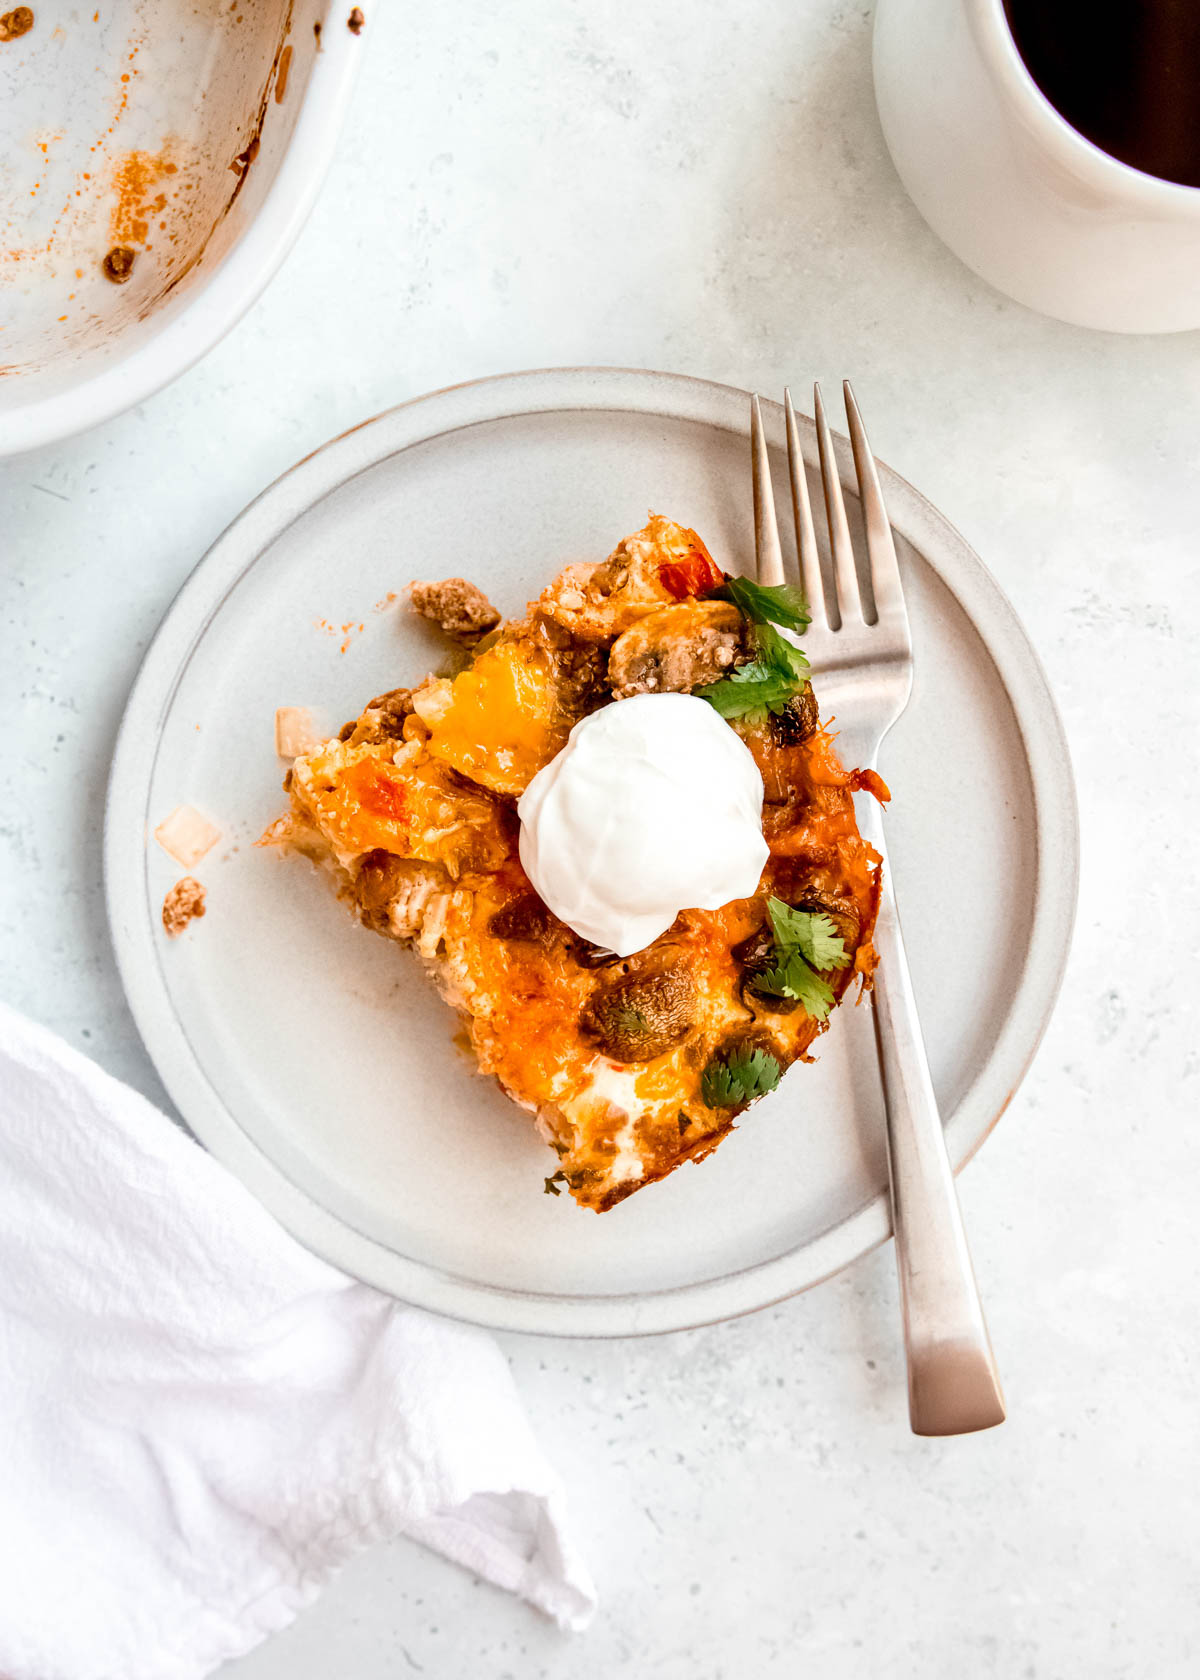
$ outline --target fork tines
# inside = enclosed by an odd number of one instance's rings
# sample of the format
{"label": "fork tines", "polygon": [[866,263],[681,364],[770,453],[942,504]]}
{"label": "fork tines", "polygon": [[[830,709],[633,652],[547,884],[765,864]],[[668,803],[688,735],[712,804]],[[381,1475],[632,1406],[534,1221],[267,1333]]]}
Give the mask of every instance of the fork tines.
{"label": "fork tines", "polygon": [[[814,385],[814,414],[818,459],[822,481],[831,558],[831,590],[826,587],[813,519],[799,425],[789,388],[783,393],[790,487],[800,574],[812,618],[811,632],[836,632],[847,626],[862,630],[880,625],[893,632],[898,642],[907,645],[908,625],[894,542],[875,463],[852,387],[847,380],[843,386],[851,448],[857,477],[865,530],[870,590],[866,599],[860,583],[834,446],[819,385]],[[782,583],[784,568],[775,512],[766,434],[759,396],[752,398],[752,446],[756,551],[760,582]]]}

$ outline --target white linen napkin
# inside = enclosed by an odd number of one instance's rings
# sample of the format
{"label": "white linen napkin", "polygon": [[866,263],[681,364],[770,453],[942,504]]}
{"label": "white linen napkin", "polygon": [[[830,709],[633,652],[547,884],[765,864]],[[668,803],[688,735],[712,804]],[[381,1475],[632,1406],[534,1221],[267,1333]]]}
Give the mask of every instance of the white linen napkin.
{"label": "white linen napkin", "polygon": [[490,1337],[396,1303],[302,1250],[221,1165],[147,1102],[46,1031],[0,1004],[0,1672],[9,1680],[198,1680],[292,1620],[343,1562],[373,1541],[407,1533],[528,1600],[569,1629],[585,1626],[595,1606],[594,1589],[565,1532],[563,1488],[534,1442],[505,1362]]}

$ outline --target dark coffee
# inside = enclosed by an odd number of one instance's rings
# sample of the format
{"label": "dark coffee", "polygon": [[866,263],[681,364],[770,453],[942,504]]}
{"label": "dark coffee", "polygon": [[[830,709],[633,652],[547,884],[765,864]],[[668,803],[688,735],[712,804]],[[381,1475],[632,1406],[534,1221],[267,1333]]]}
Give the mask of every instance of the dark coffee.
{"label": "dark coffee", "polygon": [[1171,181],[1200,187],[1200,0],[1005,0],[1005,10],[1015,43],[1034,81],[1069,124],[1105,152],[1138,170]]}

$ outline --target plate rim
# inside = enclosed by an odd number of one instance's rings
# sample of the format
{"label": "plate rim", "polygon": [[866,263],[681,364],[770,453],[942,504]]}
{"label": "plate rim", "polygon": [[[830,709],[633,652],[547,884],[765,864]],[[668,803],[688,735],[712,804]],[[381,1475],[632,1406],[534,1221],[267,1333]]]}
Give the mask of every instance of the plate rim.
{"label": "plate rim", "polygon": [[[398,1254],[335,1216],[291,1181],[247,1134],[210,1085],[159,985],[155,929],[145,898],[147,764],[154,765],[157,740],[188,658],[232,586],[299,517],[345,482],[404,450],[469,427],[548,412],[609,411],[687,421],[749,437],[749,391],[707,380],[640,369],[578,366],[502,374],[433,391],[381,412],[328,441],[275,479],[225,528],[184,581],[147,648],[121,717],[108,781],[103,836],[105,894],[117,970],[147,1054],[189,1129],[302,1244],[337,1267],[411,1304],[492,1329],[557,1336],[599,1338],[660,1334],[721,1321],[778,1303],[821,1282],[888,1239],[892,1223],[886,1191],[797,1249],[714,1279],[647,1292],[591,1297],[539,1294],[464,1278]],[[1078,890],[1079,840],[1075,787],[1065,731],[1038,656],[1009,600],[964,537],[919,491],[880,461],[880,478],[894,526],[923,556],[963,608],[997,670],[1015,717],[1030,775],[1038,865],[1028,946],[1018,983],[991,1051],[946,1125],[952,1164],[958,1173],[990,1134],[1029,1068],[1053,1012],[1068,958]],[[763,399],[769,441],[783,447],[783,408]],[[839,471],[847,490],[856,487],[848,440],[835,434]]]}

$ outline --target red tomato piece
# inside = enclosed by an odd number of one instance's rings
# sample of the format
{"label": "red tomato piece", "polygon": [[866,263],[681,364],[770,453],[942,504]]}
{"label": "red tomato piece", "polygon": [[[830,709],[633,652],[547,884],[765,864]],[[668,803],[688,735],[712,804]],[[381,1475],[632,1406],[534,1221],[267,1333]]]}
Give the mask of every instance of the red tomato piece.
{"label": "red tomato piece", "polygon": [[710,558],[697,550],[692,550],[681,560],[662,564],[659,568],[659,578],[664,588],[677,600],[701,594],[718,587],[723,581],[723,575]]}

